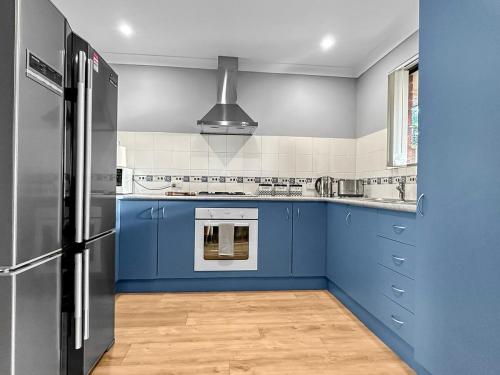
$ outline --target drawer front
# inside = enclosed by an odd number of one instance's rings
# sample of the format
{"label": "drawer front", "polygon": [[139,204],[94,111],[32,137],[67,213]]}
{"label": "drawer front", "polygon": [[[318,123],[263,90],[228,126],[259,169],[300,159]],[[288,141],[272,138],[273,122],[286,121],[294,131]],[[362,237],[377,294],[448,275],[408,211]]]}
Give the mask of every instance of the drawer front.
{"label": "drawer front", "polygon": [[380,297],[382,299],[379,314],[379,318],[383,323],[411,346],[413,346],[414,328],[414,314],[405,309],[382,294]]}
{"label": "drawer front", "polygon": [[416,252],[417,248],[413,246],[405,244],[379,236],[377,239],[379,251],[378,262],[383,265],[397,272],[414,279],[415,277]]}
{"label": "drawer front", "polygon": [[414,280],[388,269],[383,266],[379,265],[380,285],[380,291],[387,297],[413,312],[414,312]]}
{"label": "drawer front", "polygon": [[380,210],[378,223],[379,224],[378,233],[380,236],[402,242],[407,244],[414,245],[416,244],[416,214]]}

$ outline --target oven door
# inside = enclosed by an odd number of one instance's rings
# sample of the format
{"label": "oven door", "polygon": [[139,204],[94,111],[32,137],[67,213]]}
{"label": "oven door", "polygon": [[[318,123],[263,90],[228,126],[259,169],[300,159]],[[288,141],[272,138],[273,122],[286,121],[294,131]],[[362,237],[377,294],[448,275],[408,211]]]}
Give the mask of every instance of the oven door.
{"label": "oven door", "polygon": [[[257,264],[258,222],[255,220],[196,220],[195,239],[194,271],[244,271],[257,270]],[[228,223],[234,224],[234,252],[233,256],[219,255],[219,224]]]}

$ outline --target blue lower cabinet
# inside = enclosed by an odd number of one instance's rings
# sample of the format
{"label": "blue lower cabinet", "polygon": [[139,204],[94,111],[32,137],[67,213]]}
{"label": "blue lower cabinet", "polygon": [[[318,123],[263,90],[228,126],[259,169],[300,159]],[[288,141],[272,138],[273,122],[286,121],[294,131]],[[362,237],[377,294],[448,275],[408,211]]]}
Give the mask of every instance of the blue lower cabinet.
{"label": "blue lower cabinet", "polygon": [[119,202],[120,208],[120,225],[119,238],[118,261],[118,279],[125,280],[152,279],[157,278],[157,230],[158,202],[149,200],[122,200]]}
{"label": "blue lower cabinet", "polygon": [[389,298],[382,294],[378,294],[377,309],[375,316],[383,323],[412,347],[414,343],[414,324],[415,318],[414,314]]}
{"label": "blue lower cabinet", "polygon": [[292,261],[292,274],[295,276],[325,276],[326,242],[326,203],[305,202],[303,203],[293,203],[293,238]]}
{"label": "blue lower cabinet", "polygon": [[[255,277],[278,277],[291,276],[292,209],[292,205],[288,203],[268,202],[208,201],[160,201],[158,212],[158,277],[166,279],[186,278]],[[195,210],[199,207],[212,207],[227,208],[242,207],[259,209],[258,252],[258,269],[254,271],[194,271],[195,227]]]}
{"label": "blue lower cabinet", "polygon": [[259,209],[258,258],[259,276],[270,276],[278,277],[291,276],[292,272],[292,211],[293,207],[291,203],[287,202],[259,202]]}
{"label": "blue lower cabinet", "polygon": [[328,229],[327,272],[328,278],[341,288],[352,298],[370,312],[374,305],[373,297],[377,292],[377,258],[376,235],[377,209],[331,204],[328,209]]}
{"label": "blue lower cabinet", "polygon": [[195,209],[197,206],[195,202],[179,201],[160,201],[159,206],[158,233],[158,278],[177,278],[194,277],[194,257],[195,235]]}

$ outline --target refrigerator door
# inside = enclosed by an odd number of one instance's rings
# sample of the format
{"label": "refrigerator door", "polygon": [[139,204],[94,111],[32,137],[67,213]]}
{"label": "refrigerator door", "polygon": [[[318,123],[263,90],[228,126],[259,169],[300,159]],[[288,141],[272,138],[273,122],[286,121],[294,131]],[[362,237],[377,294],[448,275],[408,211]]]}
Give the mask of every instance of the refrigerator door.
{"label": "refrigerator door", "polygon": [[85,295],[83,304],[84,312],[84,373],[88,374],[102,356],[114,342],[115,286],[115,232],[94,240],[86,244],[86,250],[84,253],[84,290]]}
{"label": "refrigerator door", "polygon": [[116,149],[118,76],[96,51],[90,48],[88,57],[86,115],[86,178],[85,201],[84,240],[88,240],[96,237],[115,228],[116,182]]}
{"label": "refrigerator door", "polygon": [[60,373],[60,305],[61,297],[60,260],[61,254],[54,256],[24,268],[0,276],[0,293],[2,300],[0,307],[0,374],[29,375],[56,375]]}
{"label": "refrigerator door", "polygon": [[17,101],[16,105],[17,119],[14,124],[14,152],[16,156],[13,161],[14,209],[14,247],[13,265],[19,265],[61,249],[62,202],[63,124],[63,98],[65,31],[65,19],[49,1],[31,0],[17,1],[20,22],[18,26],[17,73]]}

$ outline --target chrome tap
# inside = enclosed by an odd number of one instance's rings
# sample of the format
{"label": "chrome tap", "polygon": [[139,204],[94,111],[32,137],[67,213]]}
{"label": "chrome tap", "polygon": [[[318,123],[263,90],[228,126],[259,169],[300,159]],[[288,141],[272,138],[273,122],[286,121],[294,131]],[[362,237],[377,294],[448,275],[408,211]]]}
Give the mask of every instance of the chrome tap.
{"label": "chrome tap", "polygon": [[406,185],[404,180],[401,180],[396,188],[398,190],[400,199],[401,201],[405,201],[406,189],[405,191]]}

